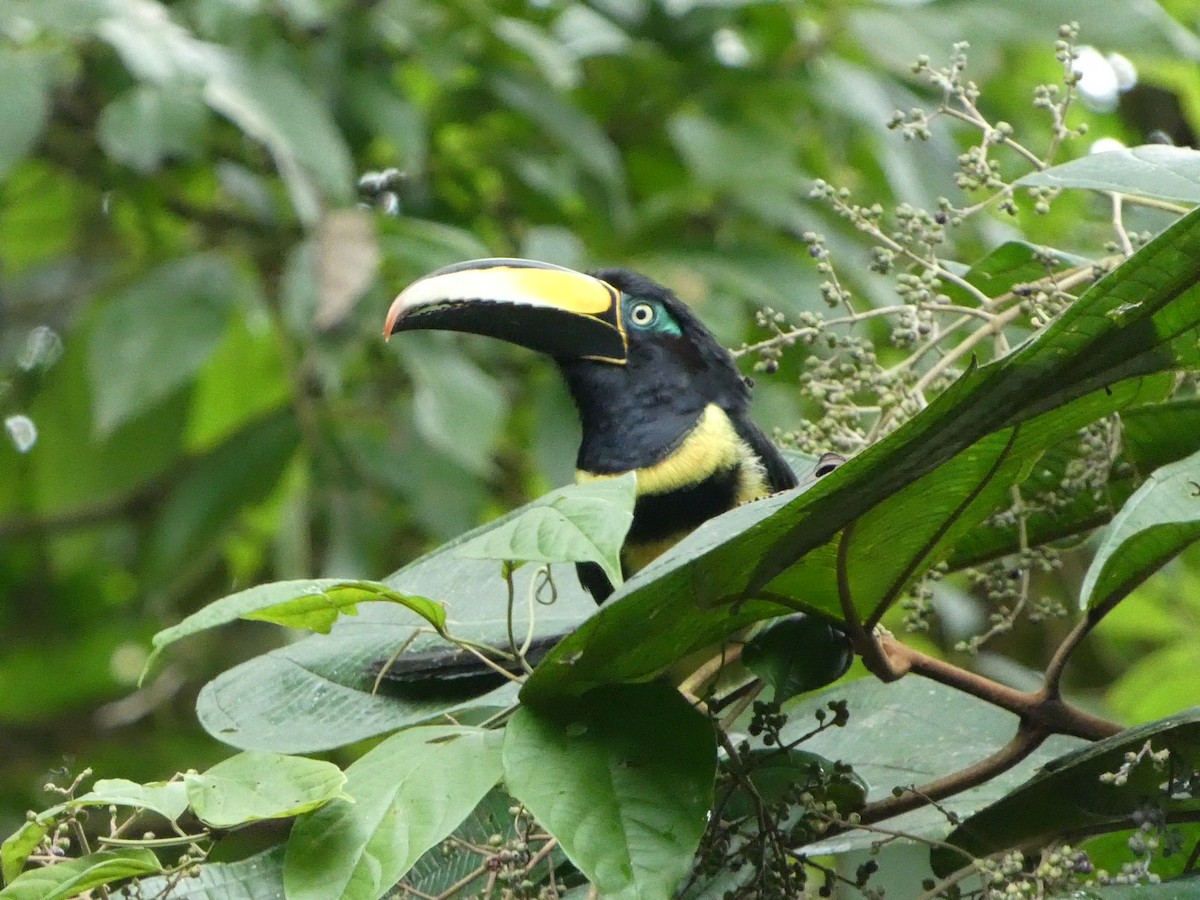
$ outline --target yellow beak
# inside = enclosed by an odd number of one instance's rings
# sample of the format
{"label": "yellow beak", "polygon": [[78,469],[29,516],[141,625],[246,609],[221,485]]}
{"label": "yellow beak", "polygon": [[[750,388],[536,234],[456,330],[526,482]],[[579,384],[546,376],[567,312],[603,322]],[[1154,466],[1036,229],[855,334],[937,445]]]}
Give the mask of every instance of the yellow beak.
{"label": "yellow beak", "polygon": [[566,268],[531,260],[495,258],[469,261],[443,268],[414,282],[395,298],[388,312],[384,332],[386,338],[399,331],[421,329],[451,330],[495,337],[559,358],[587,358],[618,364],[626,362],[627,339],[621,317],[620,291],[600,279]]}

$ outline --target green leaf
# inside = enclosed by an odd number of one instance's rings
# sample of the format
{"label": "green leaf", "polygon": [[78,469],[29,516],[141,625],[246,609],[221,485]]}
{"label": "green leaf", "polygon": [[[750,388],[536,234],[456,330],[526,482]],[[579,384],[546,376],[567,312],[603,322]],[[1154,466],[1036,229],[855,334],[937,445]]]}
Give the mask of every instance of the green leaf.
{"label": "green leaf", "polygon": [[29,855],[49,832],[54,821],[68,808],[117,805],[153,811],[174,822],[187,808],[186,788],[182,782],[159,782],[140,784],[123,779],[100,779],[95,782],[92,790],[70,801],[53,806],[27,821],[0,845],[0,873],[5,883],[12,883],[20,873]]}
{"label": "green leaf", "polygon": [[145,9],[131,4],[103,4],[104,17],[96,24],[95,33],[113,48],[129,71],[137,80],[163,85],[204,77],[220,64],[224,52],[214,44],[199,39],[167,15],[146,14]]}
{"label": "green leaf", "polygon": [[345,791],[350,800],[338,800],[297,821],[288,843],[284,879],[288,900],[374,900],[388,891],[425,852],[454,830],[500,778],[501,732],[452,727],[412,728],[393,735],[349,767]]}
{"label": "green leaf", "polygon": [[711,724],[667,684],[610,687],[586,695],[569,707],[549,713],[522,706],[508,724],[504,747],[505,782],[511,792],[561,844],[569,859],[611,900],[667,900],[690,869],[711,804],[715,766],[715,740]]}
{"label": "green leaf", "polygon": [[[1098,494],[1086,491],[1070,499],[1066,506],[1028,509],[1024,525],[1028,546],[1034,546],[1079,535],[1108,523],[1149,471],[1200,450],[1200,402],[1183,398],[1137,406],[1121,411],[1123,461],[1129,465],[1118,467],[1110,474],[1106,488]],[[947,564],[952,571],[1017,552],[1022,544],[1018,527],[1014,524],[977,529],[959,539]],[[1073,435],[1060,445],[1047,451],[1038,462],[1022,489],[1027,497],[1058,489],[1069,464],[1078,454],[1079,436]]]}
{"label": "green leaf", "polygon": [[866,800],[868,786],[856,773],[839,771],[837,764],[818,754],[794,748],[759,747],[741,755],[739,772],[753,785],[756,797],[739,786],[722,809],[722,817],[727,819],[756,816],[761,807],[779,803],[800,789],[812,794],[817,802],[833,802],[842,818],[862,807]]}
{"label": "green leaf", "polygon": [[[846,701],[849,721],[842,728],[828,728],[798,745],[804,751],[853,764],[854,774],[869,786],[868,802],[876,802],[891,796],[894,788],[920,787],[985,759],[1010,741],[1019,724],[1017,716],[964,693],[917,676],[908,676],[889,684],[870,677],[834,686],[784,707],[789,719],[782,732],[784,742],[794,741],[813,730],[818,723],[817,712],[823,712],[828,722],[830,701]],[[878,823],[890,831],[938,840],[952,829],[946,812],[963,818],[996,801],[1036,773],[1042,764],[1086,743],[1076,738],[1054,736],[1018,765],[979,785],[939,801],[940,808],[926,807]],[[813,855],[838,854],[867,849],[881,837],[872,831],[851,831],[807,845],[803,852]]]}
{"label": "green leaf", "polygon": [[378,601],[398,604],[416,613],[437,630],[442,630],[446,622],[444,609],[440,604],[422,597],[400,593],[379,582],[319,579],[276,582],[247,589],[213,602],[176,625],[158,632],[153,639],[153,652],[147,663],[148,668],[165,647],[189,635],[243,618],[270,622],[327,633],[340,614],[354,614],[358,603]]}
{"label": "green leaf", "polygon": [[231,828],[266,819],[286,818],[304,813],[345,795],[342,789],[348,778],[336,765],[323,761],[258,751],[247,751],[218,763],[201,774],[189,774],[184,777],[189,805],[198,818],[213,828]]}
{"label": "green leaf", "polygon": [[1062,188],[1079,188],[1123,193],[1200,204],[1200,152],[1190,148],[1161,145],[1147,145],[1091,154],[1021,178],[1015,183],[1019,186],[1040,186]]}
{"label": "green leaf", "polygon": [[52,86],[52,69],[49,58],[39,51],[17,47],[10,43],[0,43],[0,83],[6,87],[0,94],[0,121],[4,121],[4,128],[0,130],[0,178],[4,177],[31,149],[41,134],[50,106],[50,94]]}
{"label": "green leaf", "polygon": [[71,804],[104,806],[115,805],[132,807],[153,811],[172,821],[176,820],[186,810],[188,803],[185,785],[181,782],[154,782],[141,784],[124,779],[98,779],[90,791],[73,800]]}
{"label": "green leaf", "polygon": [[165,88],[150,84],[140,84],[111,101],[102,111],[96,127],[97,140],[110,158],[143,173],[154,172],[168,158],[188,159],[194,157],[202,145],[202,133],[208,113],[197,90],[185,84],[176,84]]}
{"label": "green leaf", "polygon": [[[989,252],[984,258],[972,265],[962,277],[988,297],[996,298],[1010,291],[1017,285],[1034,281],[1068,267],[1090,264],[1090,260],[1023,241],[1008,241]],[[966,290],[955,283],[946,281],[941,289],[956,302],[970,306],[973,299]]]}
{"label": "green leaf", "polygon": [[572,485],[553,491],[523,509],[520,515],[459,545],[456,550],[457,555],[470,558],[545,563],[589,561],[599,563],[614,586],[622,583],[620,550],[632,521],[636,484],[635,475],[628,474],[615,478],[607,478],[580,485]]}
{"label": "green leaf", "polygon": [[157,876],[138,880],[136,892],[131,887],[117,894],[125,900],[142,900],[161,897],[171,900],[285,900],[283,881],[284,845],[279,845],[245,859],[230,863],[201,863],[198,876],[179,879],[175,876]]}
{"label": "green leaf", "polygon": [[[417,896],[442,896],[456,886],[464,897],[487,881],[490,873],[480,865],[495,848],[494,837],[498,835],[502,844],[526,839],[526,820],[509,812],[517,802],[504,790],[498,786],[489,792],[445,841],[427,851],[413,866],[403,880],[402,886]],[[545,867],[561,871],[558,867],[567,865],[560,848],[555,847],[548,856]],[[476,875],[475,884],[466,880],[471,873]],[[531,873],[531,879],[537,880],[537,873]]]}
{"label": "green leaf", "polygon": [[48,834],[50,829],[49,819],[40,817],[26,821],[0,844],[0,876],[5,884],[11,884],[21,873],[30,855]]}
{"label": "green leaf", "polygon": [[1138,473],[1143,475],[1200,450],[1200,400],[1184,396],[1164,403],[1148,405],[1129,410],[1122,414],[1122,431],[1123,445]]}
{"label": "green leaf", "polygon": [[175,260],[152,270],[119,292],[104,306],[89,337],[88,378],[93,398],[94,431],[101,439],[110,435],[118,426],[159,401],[189,380],[204,364],[223,336],[238,284],[230,264],[216,255],[197,255]]}
{"label": "green leaf", "polygon": [[365,582],[341,586],[319,594],[307,594],[276,604],[246,615],[245,618],[274,622],[292,627],[305,628],[327,634],[335,620],[343,613],[354,614],[354,607],[360,601],[384,601],[396,603],[414,611],[437,629],[445,625],[445,611],[442,605],[426,598],[409,596],[392,591],[382,584]]}
{"label": "green leaf", "polygon": [[526,80],[518,80],[507,75],[496,75],[491,78],[490,86],[500,100],[517,111],[526,115],[549,136],[559,143],[574,156],[580,167],[603,183],[610,192],[610,199],[615,202],[624,200],[624,174],[620,154],[611,140],[593,119],[552,91],[542,85]]}
{"label": "green leaf", "polygon": [[1086,609],[1118,601],[1155,571],[1200,537],[1200,452],[1155,471],[1124,505],[1106,530],[1080,590],[1080,609]]}
{"label": "green leaf", "polygon": [[[745,505],[708,522],[632,578],[594,618],[552,650],[522,688],[522,701],[536,704],[579,694],[599,684],[653,677],[681,654],[723,639],[750,622],[796,610],[811,610],[840,619],[844,601],[872,625],[914,578],[941,558],[1007,499],[1009,487],[1027,477],[1038,456],[1090,422],[1125,407],[1163,399],[1171,386],[1170,369],[1200,363],[1195,331],[1200,324],[1200,211],[1186,216],[1086,292],[1052,324],[1003,359],[968,371],[918,415],[814,485]],[[642,627],[653,618],[659,627]]]}
{"label": "green leaf", "polygon": [[[1095,833],[1127,827],[1133,813],[1150,803],[1168,816],[1200,810],[1200,799],[1189,776],[1200,764],[1200,707],[1125,731],[1049,762],[1025,784],[961,823],[945,840],[950,847],[935,849],[930,856],[934,871],[942,876],[963,866],[966,853],[980,858],[1002,849],[1044,842],[1064,833],[1083,830]],[[1156,764],[1145,749],[1170,752],[1166,764]],[[1129,753],[1142,758],[1130,765]]]}
{"label": "green leaf", "polygon": [[316,225],[324,205],[345,206],[353,200],[353,166],[348,149],[328,110],[309,90],[285,69],[261,59],[252,62],[227,55],[205,84],[204,98],[213,109],[229,118],[248,135],[262,142],[271,153],[288,189],[298,216],[307,225]]}
{"label": "green leaf", "polygon": [[[450,713],[459,718],[467,707],[482,709],[509,706],[516,689],[507,685],[473,701],[479,691],[448,697],[373,691],[377,669],[401,647],[415,653],[449,645],[430,633],[427,622],[398,604],[368,604],[353,618],[341,618],[328,636],[310,638],[261,655],[218,676],[202,690],[196,705],[201,725],[215,738],[239,747],[305,753],[338,747]],[[507,586],[495,562],[460,558],[457,547],[522,515],[524,507],[461,536],[412,563],[388,579],[388,586],[402,594],[454,598],[447,610],[446,630],[456,637],[507,648]],[[526,603],[516,605],[513,617],[516,634],[543,638],[569,631],[595,612],[596,605],[571,572],[558,567],[553,570],[556,600],[549,606],[538,606],[532,619]],[[525,566],[512,574],[516,596],[525,598],[533,588],[534,568]]]}
{"label": "green leaf", "polygon": [[401,358],[413,382],[414,392],[413,407],[415,423],[420,433],[430,444],[473,473],[487,476],[495,469],[491,457],[507,415],[507,401],[497,381],[461,354],[452,351],[440,340],[441,350],[435,354],[427,345],[431,342],[407,342]]}
{"label": "green leaf", "polygon": [[68,900],[96,887],[136,876],[159,873],[161,867],[155,855],[147,849],[138,848],[113,851],[102,851],[51,865],[29,870],[18,877],[0,892],[0,900]]}
{"label": "green leaf", "polygon": [[780,703],[796,695],[820,688],[840,678],[847,670],[853,660],[853,652],[844,634],[820,618],[803,615],[790,617],[772,624],[748,641],[742,652],[742,663],[773,689],[772,701]]}

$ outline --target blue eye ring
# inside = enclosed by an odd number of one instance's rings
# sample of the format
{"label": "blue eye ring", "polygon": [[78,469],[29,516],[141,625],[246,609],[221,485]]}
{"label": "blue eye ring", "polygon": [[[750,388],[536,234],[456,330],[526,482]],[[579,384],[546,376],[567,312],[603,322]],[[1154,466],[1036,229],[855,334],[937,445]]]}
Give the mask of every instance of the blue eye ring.
{"label": "blue eye ring", "polygon": [[629,320],[632,325],[639,328],[648,328],[652,326],[658,317],[658,308],[653,304],[646,301],[638,301],[630,305],[629,316]]}

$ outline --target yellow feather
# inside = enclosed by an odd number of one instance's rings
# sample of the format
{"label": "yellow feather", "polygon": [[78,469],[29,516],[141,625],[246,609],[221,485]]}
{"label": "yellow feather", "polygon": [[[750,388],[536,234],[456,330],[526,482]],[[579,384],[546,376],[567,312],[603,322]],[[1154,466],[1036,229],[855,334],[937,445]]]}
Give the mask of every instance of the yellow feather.
{"label": "yellow feather", "polygon": [[[725,412],[716,404],[708,404],[693,429],[677,448],[665,458],[651,465],[637,469],[636,494],[662,494],[697,484],[717,472],[739,466],[739,483],[736,498],[738,504],[763,497],[769,493],[763,465],[750,447],[737,433]],[[683,531],[667,538],[647,544],[626,547],[621,555],[627,575],[634,573],[683,538],[689,532]],[[577,470],[576,481],[582,483],[617,476],[624,473],[593,473]]]}

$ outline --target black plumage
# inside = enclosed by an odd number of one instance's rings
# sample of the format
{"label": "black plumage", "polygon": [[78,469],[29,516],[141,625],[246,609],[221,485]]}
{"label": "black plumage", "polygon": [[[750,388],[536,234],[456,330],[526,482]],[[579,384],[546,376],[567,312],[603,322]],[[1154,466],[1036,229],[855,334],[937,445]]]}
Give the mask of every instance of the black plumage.
{"label": "black plumage", "polygon": [[[624,365],[575,356],[555,358],[580,415],[582,434],[576,465],[583,477],[614,475],[662,464],[681,449],[711,405],[720,410],[732,426],[730,434],[743,441],[750,455],[731,452],[726,463],[710,471],[682,472],[663,490],[639,491],[627,544],[657,544],[680,536],[743,501],[796,486],[796,478],[789,465],[749,417],[751,383],[738,370],[732,357],[692,311],[663,286],[625,269],[603,269],[591,274],[619,291],[627,311],[644,301],[658,304],[669,318],[669,326],[638,330],[626,319],[628,341]],[[599,603],[612,591],[597,566],[581,566],[581,579]],[[635,567],[626,563],[626,575]]]}
{"label": "black plumage", "polygon": [[[744,502],[796,486],[798,480],[787,462],[749,417],[751,382],[740,373],[733,358],[692,311],[667,288],[625,269],[602,269],[589,275],[529,260],[490,259],[457,264],[415,282],[395,299],[389,312],[384,334],[419,328],[456,330],[492,336],[551,355],[559,368],[579,414],[583,434],[577,456],[577,479],[584,481],[637,471],[637,493],[632,524],[622,551],[623,574],[629,576],[706,521]],[[478,674],[471,660],[434,651],[397,659],[387,678],[401,684],[443,673],[460,680]],[[614,591],[606,575],[594,562],[577,566],[580,582],[601,603]],[[537,648],[534,659],[557,639],[553,637]]]}

